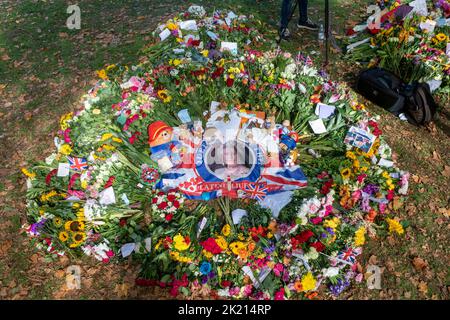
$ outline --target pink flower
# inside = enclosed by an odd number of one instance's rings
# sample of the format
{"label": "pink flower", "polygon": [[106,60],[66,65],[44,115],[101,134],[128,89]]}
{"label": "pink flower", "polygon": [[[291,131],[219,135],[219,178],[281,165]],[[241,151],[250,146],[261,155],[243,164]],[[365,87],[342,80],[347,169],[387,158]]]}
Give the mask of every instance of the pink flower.
{"label": "pink flower", "polygon": [[322,218],[320,217],[314,217],[316,218],[312,218],[311,221],[312,223],[316,225],[322,222]]}
{"label": "pink flower", "polygon": [[280,290],[275,293],[274,298],[276,300],[285,300],[284,293],[284,288],[280,288]]}
{"label": "pink flower", "polygon": [[274,267],[273,271],[276,276],[279,277],[280,277],[282,272],[284,268],[282,264],[281,263],[277,263]]}

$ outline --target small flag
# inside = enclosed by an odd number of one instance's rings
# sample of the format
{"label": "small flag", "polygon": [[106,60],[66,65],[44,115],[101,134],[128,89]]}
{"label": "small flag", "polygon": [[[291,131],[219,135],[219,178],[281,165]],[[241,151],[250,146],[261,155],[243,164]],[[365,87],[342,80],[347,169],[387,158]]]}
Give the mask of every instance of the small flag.
{"label": "small flag", "polygon": [[70,169],[77,171],[80,171],[85,170],[88,168],[88,164],[86,159],[84,158],[78,158],[67,156],[70,166]]}

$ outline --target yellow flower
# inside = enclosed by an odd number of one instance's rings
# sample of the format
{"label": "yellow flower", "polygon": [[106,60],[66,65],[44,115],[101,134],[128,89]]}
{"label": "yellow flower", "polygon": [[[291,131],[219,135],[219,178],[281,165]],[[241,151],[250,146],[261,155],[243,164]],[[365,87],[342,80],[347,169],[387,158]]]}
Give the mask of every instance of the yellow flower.
{"label": "yellow flower", "polygon": [[101,110],[97,108],[96,108],[92,110],[92,113],[95,115],[99,115],[101,112]]}
{"label": "yellow flower", "polygon": [[205,57],[208,57],[209,51],[210,50],[204,50],[202,52],[201,50],[201,54]]}
{"label": "yellow flower", "polygon": [[113,137],[113,134],[109,133],[104,133],[101,138],[100,141],[104,141],[109,139]]}
{"label": "yellow flower", "polygon": [[59,240],[63,242],[66,242],[68,240],[69,236],[67,232],[65,231],[63,231],[59,233]]}
{"label": "yellow flower", "polygon": [[80,245],[84,242],[86,238],[86,234],[83,232],[76,232],[72,234],[72,240],[74,244],[79,245]]}
{"label": "yellow flower", "polygon": [[58,195],[58,193],[54,190],[51,191],[45,194],[41,195],[40,200],[43,202],[45,202],[49,200],[53,197]]}
{"label": "yellow flower", "polygon": [[25,168],[22,168],[21,171],[23,174],[32,180],[35,179],[36,175],[36,174],[29,171]]}
{"label": "yellow flower", "polygon": [[355,160],[356,158],[355,154],[351,151],[347,151],[346,153],[346,157],[352,160]]}
{"label": "yellow flower", "polygon": [[447,39],[447,35],[444,34],[444,33],[440,33],[435,36],[438,41],[441,42],[446,41]]}
{"label": "yellow flower", "polygon": [[311,272],[309,272],[304,276],[302,278],[301,283],[303,291],[307,291],[314,290],[316,286],[316,280]]}
{"label": "yellow flower", "polygon": [[72,150],[71,146],[67,144],[63,144],[60,148],[59,151],[61,154],[66,155],[70,155],[73,150]]}
{"label": "yellow flower", "polygon": [[240,241],[237,241],[230,244],[229,247],[231,250],[235,255],[239,255],[242,249],[243,250],[244,250],[246,246],[245,243],[244,243]]}
{"label": "yellow flower", "polygon": [[389,173],[387,171],[383,171],[382,174],[382,175],[385,179],[389,179],[390,177]]}
{"label": "yellow flower", "polygon": [[73,112],[71,112],[64,115],[60,118],[60,126],[62,130],[66,130],[68,127],[68,121],[70,121],[73,115]]}
{"label": "yellow flower", "polygon": [[351,172],[349,168],[345,168],[341,170],[341,175],[343,179],[348,179],[350,176]]}
{"label": "yellow flower", "polygon": [[208,259],[211,259],[213,255],[211,252],[204,250],[202,252],[204,256]]}
{"label": "yellow flower", "polygon": [[364,245],[365,241],[365,235],[366,231],[365,227],[361,226],[355,233],[354,242],[357,247]]}
{"label": "yellow flower", "polygon": [[157,93],[158,97],[165,103],[169,103],[172,99],[173,98],[169,95],[167,90],[159,90]]}
{"label": "yellow flower", "polygon": [[222,250],[226,250],[228,246],[228,244],[225,238],[221,236],[220,236],[215,239],[215,240],[217,244]]}
{"label": "yellow flower", "polygon": [[177,25],[175,23],[169,22],[166,26],[168,29],[172,31],[172,30],[176,30],[177,29]]}
{"label": "yellow flower", "polygon": [[112,69],[116,67],[116,65],[114,64],[107,66],[106,71],[110,71]]}
{"label": "yellow flower", "polygon": [[123,140],[119,138],[115,137],[112,138],[112,139],[114,142],[121,143],[123,142]]}
{"label": "yellow flower", "polygon": [[63,221],[62,220],[61,218],[57,217],[56,216],[53,220],[53,223],[56,227],[60,227],[61,226]]}
{"label": "yellow flower", "polygon": [[222,234],[226,237],[230,235],[231,229],[230,225],[229,224],[225,224],[222,229]]}
{"label": "yellow flower", "polygon": [[333,230],[335,229],[339,226],[340,222],[339,218],[338,217],[334,217],[334,218],[326,220],[323,225],[325,226],[323,227],[328,227],[333,229]]}
{"label": "yellow flower", "polygon": [[190,243],[187,243],[185,239],[181,234],[177,234],[173,239],[173,243],[176,250],[181,251],[187,250],[190,246]]}
{"label": "yellow flower", "polygon": [[106,70],[102,69],[103,70],[96,71],[97,74],[99,78],[101,78],[103,80],[107,80],[108,78]]}
{"label": "yellow flower", "polygon": [[66,231],[77,232],[84,230],[85,226],[83,222],[82,221],[74,220],[70,220],[65,223],[65,229]]}
{"label": "yellow flower", "polygon": [[86,189],[88,185],[88,182],[86,180],[82,180],[81,183],[81,187],[84,189]]}
{"label": "yellow flower", "polygon": [[391,233],[391,234],[395,232],[400,235],[401,235],[405,232],[404,231],[403,227],[397,220],[388,218],[386,220],[389,226],[389,233]]}
{"label": "yellow flower", "polygon": [[183,62],[179,59],[174,59],[172,62],[175,67],[181,64]]}
{"label": "yellow flower", "polygon": [[356,158],[353,162],[353,168],[355,169],[359,169],[360,167],[360,163]]}

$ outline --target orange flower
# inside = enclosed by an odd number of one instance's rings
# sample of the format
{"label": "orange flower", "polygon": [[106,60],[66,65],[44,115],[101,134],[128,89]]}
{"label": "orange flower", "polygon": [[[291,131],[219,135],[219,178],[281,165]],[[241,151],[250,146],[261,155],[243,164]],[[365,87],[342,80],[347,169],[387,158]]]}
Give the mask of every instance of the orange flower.
{"label": "orange flower", "polygon": [[320,95],[318,94],[315,94],[311,95],[310,99],[311,103],[312,103],[316,104],[321,102],[320,97]]}
{"label": "orange flower", "polygon": [[298,292],[304,291],[303,290],[302,286],[301,281],[297,280],[294,284],[294,289]]}

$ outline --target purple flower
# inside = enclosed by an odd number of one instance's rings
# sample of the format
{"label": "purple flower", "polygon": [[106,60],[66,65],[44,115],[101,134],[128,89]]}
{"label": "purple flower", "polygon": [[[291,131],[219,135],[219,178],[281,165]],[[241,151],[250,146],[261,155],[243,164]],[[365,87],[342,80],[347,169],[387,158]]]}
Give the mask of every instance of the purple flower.
{"label": "purple flower", "polygon": [[374,184],[370,184],[366,185],[363,189],[364,192],[370,195],[377,193],[379,190],[379,186],[378,186]]}
{"label": "purple flower", "polygon": [[331,292],[334,296],[337,296],[345,290],[350,284],[348,280],[342,281],[340,278],[335,285],[330,284],[329,287],[329,288]]}

